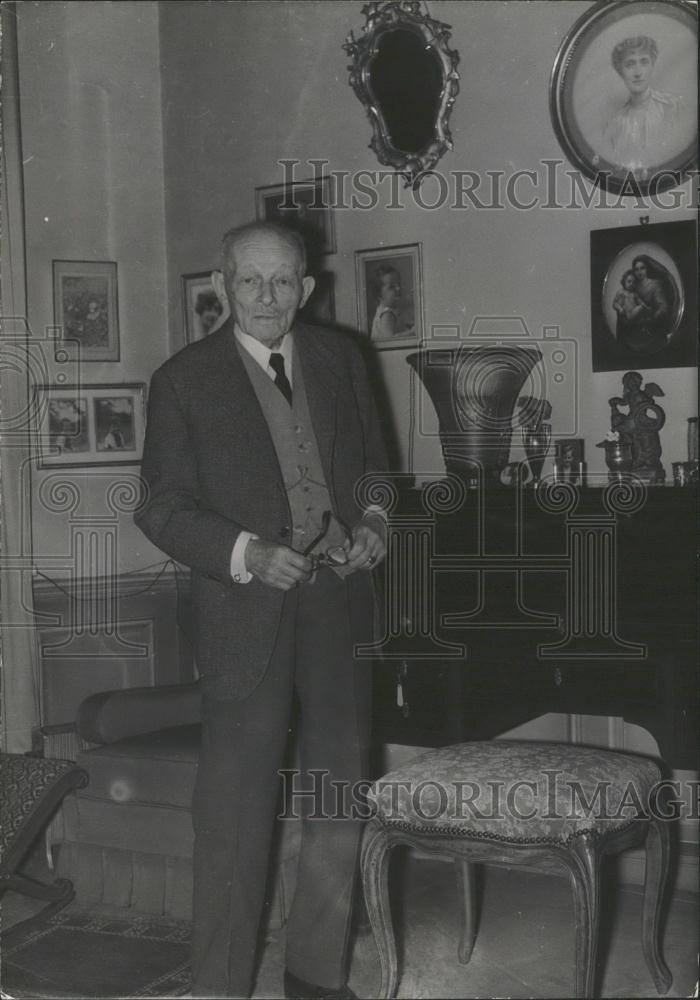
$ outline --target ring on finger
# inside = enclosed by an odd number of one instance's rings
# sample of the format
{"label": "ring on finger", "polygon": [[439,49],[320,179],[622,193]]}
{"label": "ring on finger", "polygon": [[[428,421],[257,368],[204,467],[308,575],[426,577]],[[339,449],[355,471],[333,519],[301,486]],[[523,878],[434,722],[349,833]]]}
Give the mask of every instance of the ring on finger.
{"label": "ring on finger", "polygon": [[368,560],[368,565],[373,566],[376,562],[376,557],[375,555],[371,555]]}

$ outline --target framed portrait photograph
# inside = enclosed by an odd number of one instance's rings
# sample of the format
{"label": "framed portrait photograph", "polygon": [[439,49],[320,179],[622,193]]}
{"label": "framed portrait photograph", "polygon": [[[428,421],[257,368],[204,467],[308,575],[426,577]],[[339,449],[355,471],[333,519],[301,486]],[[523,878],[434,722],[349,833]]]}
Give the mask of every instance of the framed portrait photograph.
{"label": "framed portrait photograph", "polygon": [[111,262],[53,260],[53,285],[55,340],[55,351],[66,351],[69,357],[87,361],[119,361],[119,338],[117,284],[117,263]]}
{"label": "framed portrait photograph", "polygon": [[187,344],[200,340],[220,327],[230,314],[228,302],[221,302],[212,284],[212,270],[181,275],[185,340]]}
{"label": "framed portrait photograph", "polygon": [[39,439],[39,468],[137,464],[141,460],[144,436],[146,387],[144,383],[67,386],[46,385],[35,387],[36,412],[40,414]]}
{"label": "framed portrait photograph", "polygon": [[416,346],[423,336],[422,267],[420,243],[355,251],[358,321],[359,329],[368,336],[374,346],[379,349],[406,348]]}
{"label": "framed portrait photograph", "polygon": [[295,229],[304,239],[309,260],[313,262],[321,255],[335,253],[336,247],[331,182],[330,176],[312,180],[256,188],[256,216],[259,221],[275,222]]}
{"label": "framed portrait photograph", "polygon": [[558,479],[566,482],[577,483],[579,479],[584,461],[584,438],[560,438],[555,441],[555,460]]}
{"label": "framed portrait photograph", "polygon": [[691,220],[593,231],[590,239],[592,340],[593,371],[613,371],[633,369],[693,366],[697,364],[697,324],[696,225]]}
{"label": "framed portrait photograph", "polygon": [[550,82],[550,109],[555,130],[567,157],[582,173],[608,190],[631,195],[663,191],[680,184],[697,163],[697,12],[694,5],[683,0],[615,0],[597,4],[576,22],[562,43],[555,61]]}

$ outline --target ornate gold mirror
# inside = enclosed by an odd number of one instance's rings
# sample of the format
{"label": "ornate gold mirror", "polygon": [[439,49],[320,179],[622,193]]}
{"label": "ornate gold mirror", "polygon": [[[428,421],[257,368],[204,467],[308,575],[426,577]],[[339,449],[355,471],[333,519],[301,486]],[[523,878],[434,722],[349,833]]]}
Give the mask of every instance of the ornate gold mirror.
{"label": "ornate gold mirror", "polygon": [[458,53],[449,48],[450,26],[423,14],[419,0],[388,0],[388,2],[371,2],[362,9],[367,21],[358,40],[351,31],[343,47],[351,58],[349,82],[366,110],[374,131],[370,145],[381,163],[394,168],[405,177],[407,185],[419,186],[423,174],[432,168],[452,145],[448,121],[459,88]]}

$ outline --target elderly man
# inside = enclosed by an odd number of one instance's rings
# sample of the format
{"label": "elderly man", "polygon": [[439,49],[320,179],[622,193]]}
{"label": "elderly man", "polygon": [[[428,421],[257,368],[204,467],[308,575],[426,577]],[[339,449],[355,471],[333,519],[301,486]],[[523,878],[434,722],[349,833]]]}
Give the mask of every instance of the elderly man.
{"label": "elderly man", "polygon": [[[313,290],[313,279],[305,274],[304,244],[292,230],[257,223],[231,231],[223,239],[223,272],[212,276],[218,296],[227,295],[233,316],[214,334],[185,348],[156,371],[151,382],[143,474],[150,494],[137,523],[157,546],[191,568],[198,665],[202,680],[202,744],[193,807],[194,830],[193,996],[249,996],[279,787],[294,690],[300,705],[299,755],[302,774],[323,771],[326,792],[331,781],[352,784],[366,778],[370,696],[369,663],[353,657],[354,644],[369,638],[373,611],[373,569],[385,555],[383,518],[358,508],[353,489],[361,475],[387,467],[361,354],[349,338],[295,322],[295,315]],[[287,925],[285,992],[290,997],[353,997],[346,983],[346,951],[361,828],[357,818],[304,818],[296,894]]]}

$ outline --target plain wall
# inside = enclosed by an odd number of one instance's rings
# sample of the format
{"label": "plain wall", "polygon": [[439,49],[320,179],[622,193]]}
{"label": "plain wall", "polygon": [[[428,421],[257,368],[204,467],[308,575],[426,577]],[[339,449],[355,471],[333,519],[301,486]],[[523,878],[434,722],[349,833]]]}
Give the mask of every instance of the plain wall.
{"label": "plain wall", "polygon": [[[39,377],[54,383],[60,367],[71,385],[77,374],[74,366],[57,366],[45,330],[53,325],[52,259],[117,261],[120,341],[120,362],[84,363],[80,375],[82,384],[147,382],[153,370],[167,357],[168,351],[158,9],[156,3],[25,2],[17,5],[26,225],[28,316],[33,335],[45,342],[46,372]],[[137,466],[119,469],[59,470],[33,472],[33,541],[35,565],[52,576],[69,574],[72,565],[71,522],[78,516],[101,532],[97,519],[107,517],[118,529],[118,569],[123,572],[162,562],[165,557],[136,530],[130,513],[111,512],[106,496],[111,485],[139,470]],[[80,495],[79,509],[59,511],[39,491],[48,478],[76,484]],[[99,575],[110,569],[103,559],[90,568]]]}

